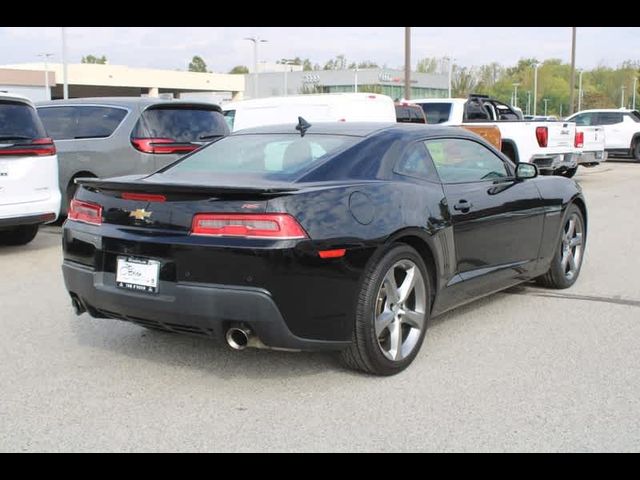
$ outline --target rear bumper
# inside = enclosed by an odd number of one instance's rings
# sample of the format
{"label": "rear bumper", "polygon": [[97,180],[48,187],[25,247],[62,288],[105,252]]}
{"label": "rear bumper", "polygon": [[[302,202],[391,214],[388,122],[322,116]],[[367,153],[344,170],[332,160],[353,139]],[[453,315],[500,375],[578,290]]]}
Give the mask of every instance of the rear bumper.
{"label": "rear bumper", "polygon": [[0,225],[5,226],[46,223],[52,222],[57,219],[60,206],[60,195],[57,191],[46,200],[6,205],[0,205]]}
{"label": "rear bumper", "polygon": [[550,172],[562,169],[563,170],[576,168],[578,164],[578,158],[579,154],[573,153],[567,153],[565,154],[559,154],[543,156],[535,156],[531,159],[531,163],[535,164],[540,171],[546,171]]}
{"label": "rear bumper", "polygon": [[586,152],[582,152],[577,158],[578,164],[583,165],[594,165],[606,161],[608,157],[608,153],[605,151],[590,151]]}
{"label": "rear bumper", "polygon": [[159,289],[161,293],[154,295],[134,292],[115,287],[115,274],[101,271],[65,260],[62,267],[65,284],[68,291],[92,316],[100,318],[113,318],[187,334],[203,335],[222,340],[227,330],[233,326],[244,326],[250,328],[267,347],[277,349],[300,350],[337,350],[346,347],[350,342],[328,341],[300,338],[291,332],[269,292],[261,288],[210,284],[160,281]]}

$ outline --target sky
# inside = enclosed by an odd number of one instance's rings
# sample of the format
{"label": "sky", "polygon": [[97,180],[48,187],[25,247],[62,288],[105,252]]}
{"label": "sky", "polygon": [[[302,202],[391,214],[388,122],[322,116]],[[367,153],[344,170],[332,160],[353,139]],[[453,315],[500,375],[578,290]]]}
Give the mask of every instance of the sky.
{"label": "sky", "polygon": [[[404,65],[404,27],[67,27],[67,50],[70,63],[79,63],[83,54],[106,55],[110,64],[138,67],[176,69],[186,70],[193,55],[201,55],[210,71],[225,73],[237,65],[253,66],[253,44],[243,38],[256,35],[268,41],[260,44],[259,60],[274,62],[279,59],[299,56],[321,64],[337,55],[344,54],[349,62],[370,60],[392,69]],[[513,65],[521,58],[557,58],[570,62],[571,27],[412,27],[412,64],[425,57],[453,55],[456,64],[467,66],[479,65],[496,61],[506,66]],[[625,60],[640,60],[640,27],[577,27],[576,68],[592,68],[600,64],[615,67]],[[39,62],[39,53],[53,53],[52,62],[61,62],[61,27],[0,27],[0,65]]]}

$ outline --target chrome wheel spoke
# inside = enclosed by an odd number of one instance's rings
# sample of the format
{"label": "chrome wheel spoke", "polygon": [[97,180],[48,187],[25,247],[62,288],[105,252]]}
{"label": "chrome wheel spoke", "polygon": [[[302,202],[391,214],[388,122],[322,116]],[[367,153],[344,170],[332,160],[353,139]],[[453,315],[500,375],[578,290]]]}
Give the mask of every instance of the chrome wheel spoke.
{"label": "chrome wheel spoke", "polygon": [[575,218],[572,217],[569,221],[568,224],[568,228],[566,232],[566,237],[567,239],[571,239],[573,237],[575,230],[576,223]]}
{"label": "chrome wheel spoke", "polygon": [[569,272],[574,272],[576,269],[576,264],[574,256],[570,253],[567,254],[567,255],[569,267]]}
{"label": "chrome wheel spoke", "polygon": [[582,244],[582,234],[580,233],[576,233],[576,235],[572,238],[569,241],[569,247],[574,247]]}
{"label": "chrome wheel spoke", "polygon": [[386,309],[381,314],[377,316],[375,323],[375,331],[377,336],[380,337],[384,330],[388,328],[390,324],[394,321],[395,316],[393,311]]}
{"label": "chrome wheel spoke", "polygon": [[424,314],[416,311],[410,310],[406,310],[401,318],[403,323],[407,324],[414,328],[422,329],[424,325]]}
{"label": "chrome wheel spoke", "polygon": [[389,354],[393,360],[397,360],[401,358],[402,348],[402,333],[401,322],[396,321],[391,324],[389,329],[390,333],[390,345]]}
{"label": "chrome wheel spoke", "polygon": [[394,275],[394,269],[392,268],[387,274],[384,278],[383,283],[384,289],[387,296],[388,302],[395,303],[400,301],[398,289]]}
{"label": "chrome wheel spoke", "polygon": [[399,296],[399,302],[405,302],[411,293],[415,286],[416,278],[416,267],[412,267],[406,271],[406,276],[398,290]]}
{"label": "chrome wheel spoke", "polygon": [[561,261],[561,265],[563,269],[563,272],[566,272],[567,265],[569,261],[569,257],[572,256],[566,251],[564,251],[562,255]]}

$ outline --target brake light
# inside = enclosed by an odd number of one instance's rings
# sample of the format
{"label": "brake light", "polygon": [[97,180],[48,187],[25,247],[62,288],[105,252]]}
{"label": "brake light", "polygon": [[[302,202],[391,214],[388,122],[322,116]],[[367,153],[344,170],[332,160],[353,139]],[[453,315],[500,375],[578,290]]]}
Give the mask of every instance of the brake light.
{"label": "brake light", "polygon": [[7,156],[48,156],[56,154],[56,148],[52,138],[47,137],[45,138],[40,138],[34,139],[27,143],[13,144],[12,146],[5,148],[0,148],[0,155]]}
{"label": "brake light", "polygon": [[68,211],[68,219],[94,225],[102,225],[102,207],[96,204],[72,199]]}
{"label": "brake light", "polygon": [[201,146],[187,143],[182,143],[170,138],[132,138],[131,141],[132,145],[138,150],[144,153],[162,154],[185,153],[193,151]]}
{"label": "brake light", "polygon": [[539,146],[542,147],[547,147],[548,141],[548,129],[547,127],[543,127],[541,126],[536,128],[536,138]]}
{"label": "brake light", "polygon": [[196,214],[193,219],[192,226],[192,235],[198,235],[255,238],[290,239],[299,239],[308,238],[307,234],[293,216],[281,213],[273,214],[243,214],[209,213],[207,214]]}
{"label": "brake light", "polygon": [[125,200],[145,201],[150,202],[166,202],[166,196],[159,194],[153,194],[135,193],[125,192],[121,194],[121,198]]}
{"label": "brake light", "polygon": [[577,148],[582,148],[584,145],[584,132],[576,132],[575,137],[574,146]]}

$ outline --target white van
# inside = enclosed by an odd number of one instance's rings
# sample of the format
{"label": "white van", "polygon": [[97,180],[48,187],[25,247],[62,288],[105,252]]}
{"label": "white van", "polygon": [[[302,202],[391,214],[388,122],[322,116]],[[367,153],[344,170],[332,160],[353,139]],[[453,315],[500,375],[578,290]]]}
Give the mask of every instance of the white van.
{"label": "white van", "polygon": [[385,95],[369,93],[335,93],[331,94],[320,94],[300,95],[246,100],[238,102],[233,102],[222,105],[222,109],[230,129],[234,131],[253,127],[289,123],[297,123],[299,116],[311,123],[316,122],[396,122],[396,116],[395,107],[392,99]]}
{"label": "white van", "polygon": [[23,96],[0,93],[0,245],[22,245],[30,242],[36,235],[40,224],[55,221],[59,212],[61,197],[58,185],[58,161],[53,140],[48,137],[32,102]]}

